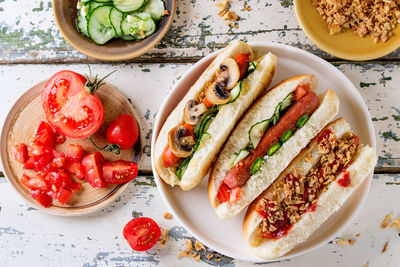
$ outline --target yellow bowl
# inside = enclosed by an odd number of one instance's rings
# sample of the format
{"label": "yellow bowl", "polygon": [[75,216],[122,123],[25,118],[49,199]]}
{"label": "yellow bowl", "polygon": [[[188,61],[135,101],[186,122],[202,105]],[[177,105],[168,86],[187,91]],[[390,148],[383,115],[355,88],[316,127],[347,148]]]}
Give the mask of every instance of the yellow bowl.
{"label": "yellow bowl", "polygon": [[347,30],[342,33],[330,36],[328,28],[316,9],[312,4],[312,0],[295,0],[294,3],[297,17],[300,24],[307,37],[322,50],[336,57],[348,60],[358,61],[371,60],[387,55],[400,47],[400,26],[395,27],[393,34],[387,42],[380,42],[376,44],[373,42],[373,38],[369,35],[363,38],[361,38],[351,30]]}

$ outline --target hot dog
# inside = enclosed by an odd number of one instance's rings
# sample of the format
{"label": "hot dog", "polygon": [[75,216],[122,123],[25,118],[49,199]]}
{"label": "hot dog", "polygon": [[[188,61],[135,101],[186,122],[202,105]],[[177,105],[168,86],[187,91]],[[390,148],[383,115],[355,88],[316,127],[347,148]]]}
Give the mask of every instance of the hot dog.
{"label": "hot dog", "polygon": [[321,131],[279,176],[250,206],[244,218],[243,233],[252,250],[257,256],[267,259],[275,259],[285,254],[304,241],[332,214],[339,209],[342,205],[374,169],[377,159],[375,152],[371,147],[360,145],[358,136],[350,131],[350,126],[344,119],[340,118],[330,124]]}
{"label": "hot dog", "polygon": [[189,190],[198,185],[207,172],[216,155],[238,120],[255,99],[266,90],[273,77],[277,62],[276,56],[269,53],[257,59],[252,50],[245,42],[233,41],[218,55],[193,85],[182,100],[167,118],[158,135],[152,156],[154,166],[158,174],[164,181],[172,186],[178,185],[185,190]]}
{"label": "hot dog", "polygon": [[223,219],[233,218],[245,208],[274,181],[290,162],[306,145],[338,112],[339,102],[337,95],[331,90],[327,90],[324,94],[318,97],[313,91],[317,88],[317,78],[313,75],[298,75],[282,82],[269,91],[255,103],[249,109],[234,130],[218,156],[213,166],[209,177],[208,190],[209,200],[217,215]]}

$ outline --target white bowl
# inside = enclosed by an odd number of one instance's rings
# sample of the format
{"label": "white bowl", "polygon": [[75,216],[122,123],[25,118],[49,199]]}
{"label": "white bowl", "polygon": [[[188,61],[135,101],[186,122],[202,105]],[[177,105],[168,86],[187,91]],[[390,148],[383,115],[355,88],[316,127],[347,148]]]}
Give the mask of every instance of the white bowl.
{"label": "white bowl", "polygon": [[[220,253],[235,259],[258,262],[267,262],[253,255],[250,250],[242,235],[242,223],[245,212],[230,220],[223,221],[216,216],[208,200],[207,193],[207,183],[208,177],[204,178],[200,185],[190,191],[184,191],[177,187],[172,188],[160,179],[154,167],[154,161],[152,161],[152,167],[157,187],[163,200],[176,219],[197,239],[210,248]],[[264,53],[270,51],[278,56],[278,64],[272,86],[285,79],[298,74],[315,74],[319,82],[317,93],[321,93],[330,88],[336,92],[341,102],[340,111],[338,117],[343,117],[351,124],[354,131],[360,138],[360,142],[375,147],[375,135],[371,119],[367,107],[358,91],[347,77],[331,64],[312,54],[297,48],[275,43],[264,42],[250,43],[253,50]],[[350,224],[359,211],[367,196],[372,178],[372,173],[339,211],[334,214],[305,242],[301,244],[284,256],[275,260],[288,259],[311,251],[325,244],[331,240]],[[168,116],[184,96],[191,86],[220,51],[216,51],[199,61],[186,73],[172,90],[159,111],[153,131],[152,144],[152,154],[153,156],[156,138],[163,124]]]}

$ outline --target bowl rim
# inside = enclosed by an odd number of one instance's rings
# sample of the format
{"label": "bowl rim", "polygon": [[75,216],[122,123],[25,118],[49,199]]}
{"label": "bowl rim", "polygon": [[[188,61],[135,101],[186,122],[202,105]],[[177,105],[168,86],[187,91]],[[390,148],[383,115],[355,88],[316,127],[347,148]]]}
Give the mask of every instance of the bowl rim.
{"label": "bowl rim", "polygon": [[158,34],[156,39],[148,45],[138,50],[133,51],[124,55],[116,56],[111,56],[100,53],[95,52],[89,49],[84,49],[75,41],[74,34],[70,35],[66,33],[63,27],[59,17],[58,12],[56,9],[56,2],[59,0],[52,0],[52,6],[53,16],[55,19],[57,26],[65,40],[75,49],[81,53],[88,56],[99,60],[110,61],[122,61],[132,59],[141,55],[145,53],[149,50],[156,46],[167,33],[172,23],[175,14],[176,8],[176,0],[164,0],[167,1],[172,1],[172,8],[169,13],[166,26],[161,30],[157,28],[154,34]]}
{"label": "bowl rim", "polygon": [[[270,263],[278,261],[291,259],[308,253],[322,247],[338,235],[353,222],[354,218],[358,215],[366,200],[371,185],[373,174],[370,174],[368,178],[360,185],[360,187],[365,183],[367,183],[365,190],[362,193],[358,206],[355,207],[354,211],[342,225],[335,232],[323,239],[317,244],[311,247],[290,255],[277,258],[273,260],[267,260],[253,255],[246,257],[236,256],[222,248],[217,248],[207,240],[203,233],[197,233],[199,230],[192,230],[174,210],[164,191],[164,186],[171,187],[165,184],[159,176],[156,170],[153,156],[154,152],[155,143],[161,128],[165,121],[161,122],[161,116],[168,104],[170,97],[183,81],[185,81],[192,72],[216,56],[223,49],[219,49],[201,59],[189,68],[169,92],[168,96],[160,107],[153,129],[153,133],[151,143],[151,160],[153,175],[159,192],[164,203],[177,221],[195,238],[208,247],[226,256],[239,260],[260,263]],[[296,52],[315,60],[322,64],[325,64],[330,71],[334,72],[343,77],[346,84],[354,88],[353,92],[357,95],[357,97],[363,100],[361,108],[363,113],[367,114],[369,119],[367,126],[370,137],[370,144],[376,151],[376,137],[371,117],[365,102],[360,93],[346,75],[345,75],[338,69],[329,62],[309,52],[302,49],[279,43],[258,41],[248,43],[254,50],[258,47],[283,49],[287,49],[291,52]]]}

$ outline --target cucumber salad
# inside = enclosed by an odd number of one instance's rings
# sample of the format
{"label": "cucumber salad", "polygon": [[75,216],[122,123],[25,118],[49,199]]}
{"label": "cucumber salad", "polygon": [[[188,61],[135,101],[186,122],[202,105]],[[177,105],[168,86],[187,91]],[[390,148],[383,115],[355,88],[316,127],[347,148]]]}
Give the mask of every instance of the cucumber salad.
{"label": "cucumber salad", "polygon": [[163,16],[169,14],[165,9],[164,0],[98,0],[94,1],[86,0],[80,0],[77,5],[78,13],[76,22],[79,32],[83,35],[89,38],[99,45],[103,45],[114,38],[120,38],[124,40],[141,40],[153,34],[156,29],[156,22],[162,19]]}

